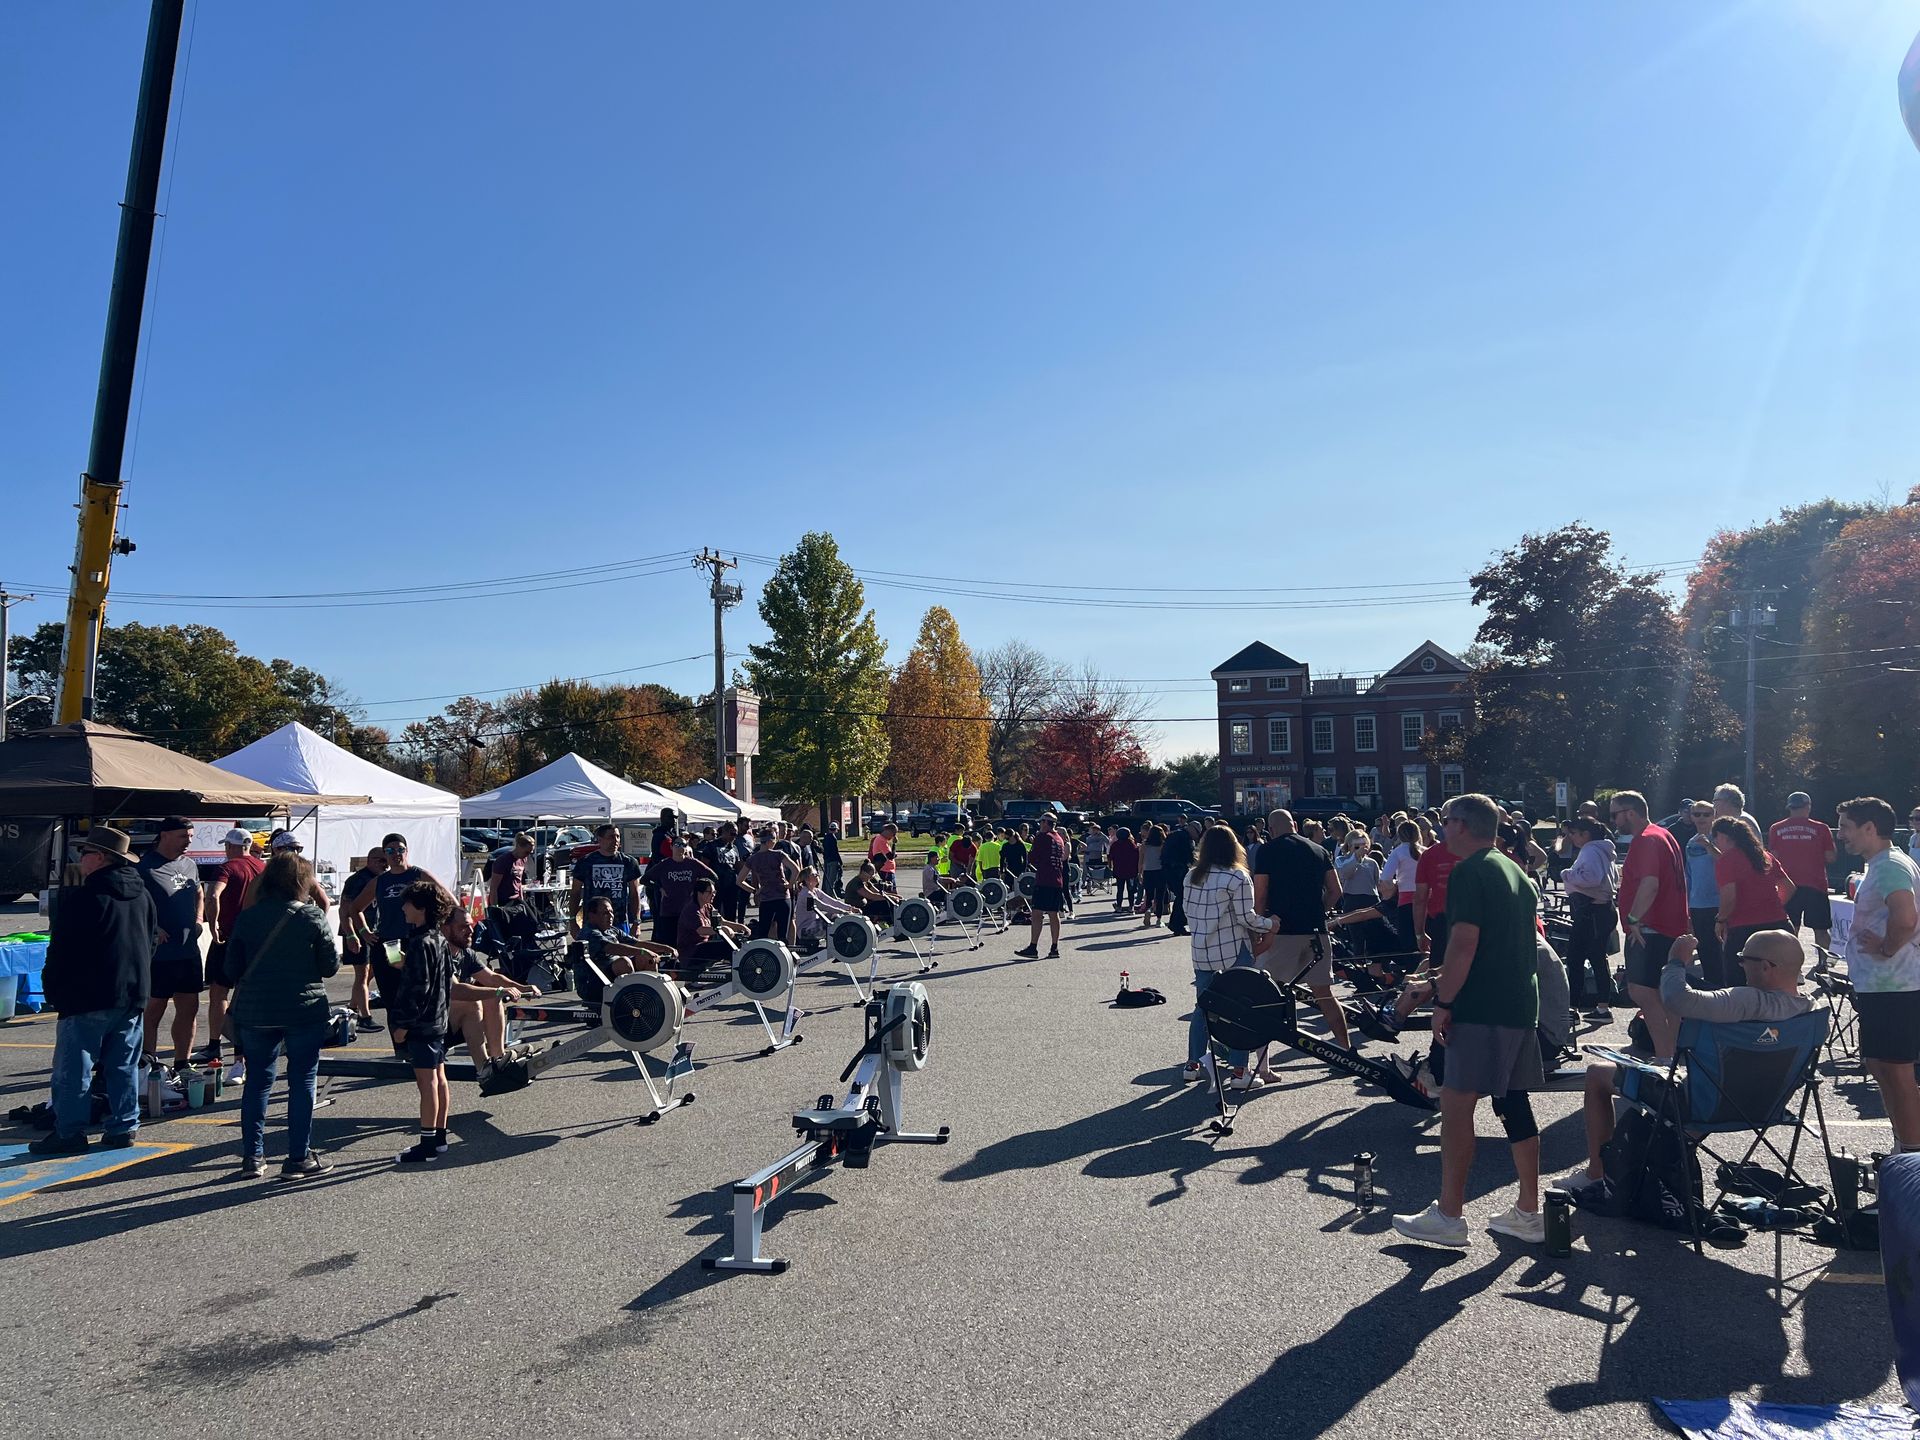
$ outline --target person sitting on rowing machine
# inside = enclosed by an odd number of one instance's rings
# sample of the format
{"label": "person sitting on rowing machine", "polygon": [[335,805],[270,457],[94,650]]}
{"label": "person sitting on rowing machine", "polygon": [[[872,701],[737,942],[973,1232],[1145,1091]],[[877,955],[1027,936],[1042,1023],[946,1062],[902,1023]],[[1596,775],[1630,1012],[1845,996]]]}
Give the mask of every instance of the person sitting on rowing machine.
{"label": "person sitting on rowing machine", "polygon": [[939,907],[944,907],[947,896],[967,882],[958,877],[941,873],[936,853],[929,850],[926,864],[923,868],[921,879],[921,896]]}
{"label": "person sitting on rowing machine", "polygon": [[848,900],[859,907],[866,916],[877,923],[890,926],[895,922],[896,903],[882,886],[881,879],[873,863],[869,861],[862,864],[858,873],[848,887]]}
{"label": "person sitting on rowing machine", "polygon": [[[614,928],[614,910],[606,896],[596,896],[589,900],[585,912],[585,926],[581,933],[590,960],[609,981],[642,970],[658,970],[662,959],[672,960],[676,954],[673,948],[663,944],[636,940],[623,935]],[[712,881],[704,882],[711,892]]]}
{"label": "person sitting on rowing machine", "polygon": [[802,953],[809,953],[824,945],[830,926],[840,917],[856,913],[855,907],[830,895],[821,885],[818,874],[812,866],[802,869],[795,899],[797,942]]}
{"label": "person sitting on rowing machine", "polygon": [[718,918],[714,910],[716,890],[713,880],[703,878],[696,882],[692,902],[681,914],[678,932],[677,969],[682,980],[690,980],[710,963],[729,959],[736,947],[748,938],[748,927]]}
{"label": "person sitting on rowing machine", "polygon": [[[478,1078],[484,1080],[492,1066],[506,1060],[525,1060],[539,1048],[531,1045],[510,1047],[505,1043],[505,1002],[509,999],[529,999],[541,994],[537,987],[516,982],[508,976],[487,966],[481,952],[474,947],[474,931],[468,912],[456,908],[441,925],[441,933],[449,943],[457,986],[451,988],[448,1012],[448,1033],[462,1035],[475,1064]],[[468,987],[487,992],[477,995],[458,987]]]}

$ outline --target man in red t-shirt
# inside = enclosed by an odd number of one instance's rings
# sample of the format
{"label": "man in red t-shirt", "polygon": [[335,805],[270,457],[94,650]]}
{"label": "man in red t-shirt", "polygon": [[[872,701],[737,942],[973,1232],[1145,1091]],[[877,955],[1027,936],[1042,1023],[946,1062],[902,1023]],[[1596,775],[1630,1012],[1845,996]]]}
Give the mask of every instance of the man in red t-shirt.
{"label": "man in red t-shirt", "polygon": [[1421,954],[1445,956],[1448,936],[1446,912],[1448,878],[1458,858],[1444,842],[1430,846],[1420,855],[1415,868],[1415,887],[1412,905],[1416,940]]}
{"label": "man in red t-shirt", "polygon": [[1837,849],[1832,830],[1823,822],[1811,819],[1812,800],[1807,792],[1795,792],[1788,797],[1788,815],[1769,828],[1767,848],[1779,861],[1796,888],[1786,902],[1787,918],[1796,935],[1803,924],[1814,930],[1816,943],[1823,948],[1830,946],[1832,924],[1827,867],[1836,858]]}
{"label": "man in red t-shirt", "polygon": [[1657,1059],[1672,1058],[1680,1020],[1661,1003],[1658,985],[1675,938],[1690,933],[1683,855],[1677,841],[1666,829],[1650,822],[1647,801],[1638,791],[1618,791],[1609,799],[1613,826],[1632,837],[1622,869],[1619,902],[1627,939],[1625,955],[1629,995],[1646,1016]]}

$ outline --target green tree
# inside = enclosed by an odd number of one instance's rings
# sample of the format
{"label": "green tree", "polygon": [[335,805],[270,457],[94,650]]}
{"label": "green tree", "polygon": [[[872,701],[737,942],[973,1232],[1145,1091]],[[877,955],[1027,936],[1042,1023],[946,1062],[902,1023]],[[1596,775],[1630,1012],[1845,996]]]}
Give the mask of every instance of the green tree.
{"label": "green tree", "polygon": [[1220,762],[1217,752],[1202,750],[1179,756],[1169,762],[1159,778],[1163,793],[1203,806],[1218,805],[1220,798]]}
{"label": "green tree", "polygon": [[883,718],[889,687],[885,650],[860,582],[842,558],[831,534],[808,533],[781,561],[762,593],[758,611],[771,633],[767,642],[750,646],[746,675],[761,699],[763,766],[768,788],[791,798],[813,800],[825,806],[836,796],[861,794],[875,784],[887,762],[888,742]]}
{"label": "green tree", "polygon": [[[360,716],[359,707],[332,681],[312,670],[279,658],[268,662],[242,653],[227,634],[213,626],[154,626],[132,623],[104,628],[95,687],[95,714],[100,720],[130,729],[196,758],[215,759],[297,719],[329,738],[350,730]],[[11,661],[22,692],[52,696],[57,688],[62,624],[45,623],[15,645]]]}
{"label": "green tree", "polygon": [[1466,737],[1436,736],[1435,746],[1463,744],[1468,763],[1490,788],[1507,793],[1568,777],[1581,797],[1604,785],[1645,790],[1656,805],[1672,799],[1675,746],[1689,724],[1713,704],[1670,604],[1653,577],[1632,574],[1613,559],[1609,535],[1576,523],[1548,533],[1527,535],[1471,578],[1475,603],[1484,608],[1472,681],[1477,719]]}

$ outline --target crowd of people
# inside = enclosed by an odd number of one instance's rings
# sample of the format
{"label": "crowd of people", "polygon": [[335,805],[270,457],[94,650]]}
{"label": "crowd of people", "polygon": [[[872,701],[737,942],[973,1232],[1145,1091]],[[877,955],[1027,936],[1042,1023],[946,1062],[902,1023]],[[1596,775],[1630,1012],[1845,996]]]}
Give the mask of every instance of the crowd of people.
{"label": "crowd of people", "polygon": [[[1663,826],[1633,790],[1579,806],[1543,846],[1525,815],[1479,795],[1457,796],[1436,810],[1296,822],[1284,808],[1257,820],[1068,829],[1048,814],[1032,825],[971,822],[935,835],[922,867],[919,893],[939,903],[960,885],[1032,875],[1021,960],[1059,958],[1062,917],[1091,902],[1189,938],[1196,1000],[1222,972],[1252,964],[1311,995],[1336,1045],[1353,1044],[1334,986],[1332,934],[1363,961],[1406,976],[1403,1001],[1431,1005],[1442,1134],[1441,1195],[1426,1211],[1394,1220],[1411,1239],[1465,1244],[1461,1207],[1478,1100],[1491,1099],[1513,1149],[1520,1193],[1490,1228],[1525,1239],[1540,1238],[1538,1130],[1527,1095],[1541,1085],[1539,973],[1543,890],[1558,887],[1570,910],[1565,959],[1572,1006],[1594,1022],[1613,1018],[1615,955],[1655,1060],[1671,1057],[1683,1018],[1763,1018],[1802,1006],[1803,930],[1822,948],[1834,931],[1828,876],[1842,847],[1861,863],[1844,950],[1858,998],[1861,1056],[1883,1095],[1900,1149],[1920,1149],[1920,972],[1914,856],[1894,849],[1895,811],[1872,796],[1841,803],[1834,833],[1801,792],[1764,835],[1737,787],[1725,784]],[[421,1132],[399,1162],[425,1164],[446,1150],[448,1043],[465,1041],[480,1073],[529,1053],[506,1045],[506,1005],[537,992],[511,977],[444,884],[409,861],[405,836],[390,833],[342,886],[337,945],[327,899],[293,834],[276,833],[264,858],[238,829],[211,879],[185,856],[189,823],[170,817],[136,864],[125,833],[97,825],[81,844],[77,876],[56,898],[45,988],[59,1019],[53,1070],[54,1131],[31,1148],[40,1155],[85,1151],[95,1087],[103,1093],[106,1147],[131,1145],[139,1125],[139,1077],[235,1058],[226,1078],[242,1085],[241,1177],[263,1174],[266,1095],[284,1058],[291,1090],[283,1177],[296,1180],[328,1169],[310,1144],[315,1080],[332,1013],[325,984],[344,965],[353,970],[350,1011],[363,1031],[381,1031],[415,1075]],[[843,872],[838,831],[778,823],[693,830],[666,813],[645,863],[624,851],[619,826],[603,824],[569,868],[566,926],[607,978],[651,968],[691,978],[752,935],[811,950],[846,913],[891,924],[901,899],[898,829],[883,825],[851,878]],[[524,899],[535,842],[523,834],[487,862],[486,900],[506,908]],[[1612,1077],[1596,1066],[1588,1075],[1589,1163],[1565,1184],[1591,1182],[1612,1123]],[[1279,1078],[1266,1054],[1225,1056],[1232,1089],[1246,1095]],[[1207,1030],[1196,1003],[1181,1078],[1200,1078]],[[168,1008],[171,1064],[158,1051]],[[193,1048],[202,1012],[210,1039]]]}

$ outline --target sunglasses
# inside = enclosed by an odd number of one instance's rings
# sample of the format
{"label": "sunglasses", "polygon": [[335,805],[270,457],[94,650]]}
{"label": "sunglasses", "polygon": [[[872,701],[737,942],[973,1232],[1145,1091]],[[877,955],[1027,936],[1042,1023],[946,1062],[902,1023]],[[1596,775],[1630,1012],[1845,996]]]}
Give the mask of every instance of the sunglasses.
{"label": "sunglasses", "polygon": [[402,855],[406,853],[406,846],[389,846],[385,848],[385,853],[389,855]]}

